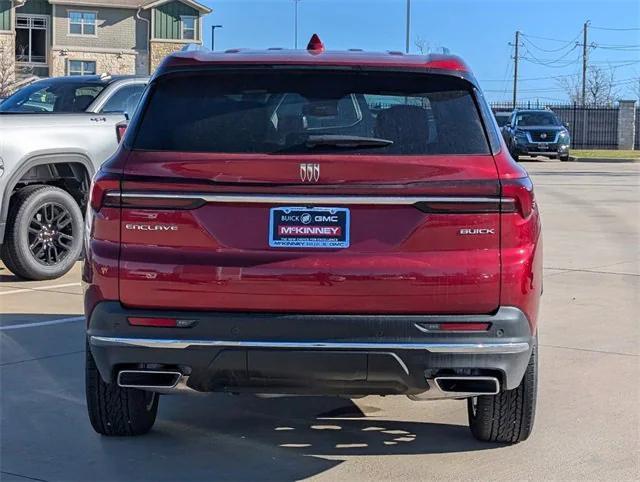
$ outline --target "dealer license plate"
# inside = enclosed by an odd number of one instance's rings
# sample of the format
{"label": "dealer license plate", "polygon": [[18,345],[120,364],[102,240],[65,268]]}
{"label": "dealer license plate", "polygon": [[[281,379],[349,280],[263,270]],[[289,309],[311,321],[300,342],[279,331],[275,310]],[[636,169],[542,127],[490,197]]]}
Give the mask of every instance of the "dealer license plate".
{"label": "dealer license plate", "polygon": [[350,243],[350,212],[348,208],[325,207],[279,207],[270,209],[269,238],[269,247],[298,248],[348,248]]}

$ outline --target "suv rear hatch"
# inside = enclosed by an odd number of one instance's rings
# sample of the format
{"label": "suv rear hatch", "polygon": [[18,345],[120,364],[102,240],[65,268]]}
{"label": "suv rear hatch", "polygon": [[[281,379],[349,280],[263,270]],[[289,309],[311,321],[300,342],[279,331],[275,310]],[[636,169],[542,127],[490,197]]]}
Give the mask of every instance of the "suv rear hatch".
{"label": "suv rear hatch", "polygon": [[290,67],[177,73],[160,77],[152,84],[143,108],[127,134],[126,145],[131,151],[125,166],[122,191],[120,298],[129,307],[164,309],[338,313],[488,313],[498,308],[500,280],[499,223],[499,180],[470,83],[458,77],[427,73],[305,69]]}

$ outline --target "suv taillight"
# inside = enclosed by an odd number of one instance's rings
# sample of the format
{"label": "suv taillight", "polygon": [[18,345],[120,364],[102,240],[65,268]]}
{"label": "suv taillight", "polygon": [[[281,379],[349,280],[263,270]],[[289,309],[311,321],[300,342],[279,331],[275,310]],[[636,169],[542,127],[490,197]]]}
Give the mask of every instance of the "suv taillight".
{"label": "suv taillight", "polygon": [[505,180],[502,181],[502,191],[503,207],[502,212],[518,212],[524,218],[528,218],[536,207],[533,185],[529,177]]}
{"label": "suv taillight", "polygon": [[93,210],[98,211],[105,205],[107,193],[119,193],[120,189],[120,176],[115,174],[102,171],[98,171],[94,177],[91,187],[90,194],[89,205]]}

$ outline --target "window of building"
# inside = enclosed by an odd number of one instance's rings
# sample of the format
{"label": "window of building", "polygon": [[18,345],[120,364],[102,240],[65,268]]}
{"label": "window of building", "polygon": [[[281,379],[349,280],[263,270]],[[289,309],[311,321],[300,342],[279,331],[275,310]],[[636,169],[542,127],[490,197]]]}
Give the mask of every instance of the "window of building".
{"label": "window of building", "polygon": [[69,11],[69,34],[74,35],[80,35],[95,36],[96,34],[97,15],[95,12],[77,11]]}
{"label": "window of building", "polygon": [[68,67],[69,75],[96,75],[96,61],[89,61],[69,60]]}
{"label": "window of building", "polygon": [[34,65],[46,65],[48,45],[47,37],[48,29],[48,18],[45,16],[16,14],[16,37],[15,44],[16,62]]}
{"label": "window of building", "polygon": [[196,40],[196,27],[197,17],[191,16],[181,16],[181,35],[183,40]]}

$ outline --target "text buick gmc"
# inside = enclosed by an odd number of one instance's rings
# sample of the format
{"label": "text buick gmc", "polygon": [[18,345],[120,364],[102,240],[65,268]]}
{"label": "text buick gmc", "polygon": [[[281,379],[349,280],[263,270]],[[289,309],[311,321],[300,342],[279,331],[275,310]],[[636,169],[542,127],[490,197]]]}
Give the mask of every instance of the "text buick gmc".
{"label": "text buick gmc", "polygon": [[415,400],[466,398],[471,432],[480,440],[515,443],[528,438],[534,421],[537,377],[537,316],[542,287],[541,223],[529,177],[510,157],[490,111],[469,68],[457,56],[408,56],[399,53],[327,52],[316,37],[306,50],[228,51],[224,53],[183,52],[168,56],[153,78],[116,154],[97,172],[91,189],[84,270],[87,329],[87,403],[94,430],[109,436],[147,433],[155,421],[160,393],[199,391],[342,395],[406,395]]}

